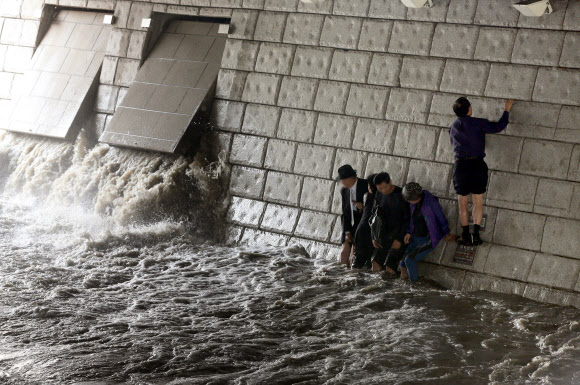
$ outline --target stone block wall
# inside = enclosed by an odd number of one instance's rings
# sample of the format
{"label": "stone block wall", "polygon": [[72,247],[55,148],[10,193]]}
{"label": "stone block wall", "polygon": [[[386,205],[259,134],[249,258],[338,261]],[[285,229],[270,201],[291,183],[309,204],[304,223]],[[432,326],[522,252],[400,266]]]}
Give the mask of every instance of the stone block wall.
{"label": "stone block wall", "polygon": [[[295,0],[174,0],[152,1],[78,0],[47,0],[52,5],[113,10],[117,20],[102,71],[92,128],[98,133],[108,122],[142,61],[151,33],[139,26],[142,18],[158,13],[231,18],[231,28],[216,88],[213,118],[231,165],[229,222],[231,241],[280,245],[303,243],[313,255],[331,260],[337,256],[340,230],[338,186],[332,179],[341,164],[350,163],[363,175],[387,169],[397,185],[416,180],[439,197],[453,227],[457,229],[457,210],[451,178],[453,158],[447,130],[454,119],[450,104],[461,94],[472,100],[475,116],[498,120],[505,98],[516,98],[509,127],[501,134],[487,136],[487,160],[490,170],[489,188],[485,197],[487,224],[473,267],[453,263],[454,245],[441,244],[421,267],[423,273],[452,288],[471,290],[482,289],[514,293],[540,300],[580,306],[580,1],[552,0],[554,13],[538,18],[523,17],[511,6],[512,0],[433,0],[433,8],[408,9],[398,0],[327,0],[315,5]],[[13,84],[18,75],[17,62],[31,55],[35,42],[28,29],[39,29],[41,0],[2,0],[0,7],[0,84]],[[11,97],[4,86],[0,98]]]}
{"label": "stone block wall", "polygon": [[17,89],[19,84],[22,84],[23,68],[32,55],[36,46],[38,33],[40,26],[42,2],[30,0],[16,2],[12,1],[4,1],[0,2],[0,113],[5,114],[8,107],[7,101],[11,99],[13,92]]}
{"label": "stone block wall", "polygon": [[[230,191],[233,196],[229,218],[236,226],[232,236],[243,242],[304,243],[313,254],[333,259],[339,250],[340,220],[339,187],[332,179],[341,163],[350,163],[363,175],[387,169],[397,184],[415,180],[439,196],[453,226],[457,228],[457,211],[451,178],[453,158],[447,128],[454,119],[451,104],[459,95],[467,95],[473,102],[475,115],[497,120],[503,109],[504,98],[516,98],[509,128],[502,134],[488,136],[489,186],[486,201],[487,226],[483,236],[487,243],[479,248],[473,267],[453,264],[454,245],[441,245],[422,270],[452,287],[513,292],[533,298],[579,305],[576,289],[580,272],[580,180],[578,176],[580,126],[575,118],[580,112],[580,6],[573,2],[553,1],[554,14],[537,19],[521,17],[508,0],[435,1],[433,9],[406,9],[398,0],[327,1],[318,5],[266,0],[258,4],[242,2],[242,10],[233,10],[232,26],[245,32],[232,41],[218,83],[218,98],[225,100],[215,108],[217,126],[231,133],[230,161],[233,165]],[[252,216],[241,217],[252,206]],[[233,119],[230,113],[234,108],[239,117]]]}

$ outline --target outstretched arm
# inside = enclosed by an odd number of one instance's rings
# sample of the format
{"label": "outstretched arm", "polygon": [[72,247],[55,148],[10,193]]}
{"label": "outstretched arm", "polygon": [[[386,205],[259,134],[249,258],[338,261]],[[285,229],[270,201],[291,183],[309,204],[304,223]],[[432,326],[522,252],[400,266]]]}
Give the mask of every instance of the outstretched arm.
{"label": "outstretched arm", "polygon": [[505,103],[505,110],[498,122],[491,122],[487,121],[484,129],[486,133],[498,133],[504,130],[507,126],[509,122],[509,113],[515,100],[511,99],[507,99]]}

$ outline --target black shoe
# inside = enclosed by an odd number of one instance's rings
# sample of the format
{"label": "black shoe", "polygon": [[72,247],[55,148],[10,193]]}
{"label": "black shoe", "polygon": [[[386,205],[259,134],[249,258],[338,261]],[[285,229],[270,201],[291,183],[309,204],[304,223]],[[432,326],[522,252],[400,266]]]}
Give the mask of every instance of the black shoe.
{"label": "black shoe", "polygon": [[481,245],[483,242],[478,233],[474,233],[472,236],[472,244],[475,246]]}
{"label": "black shoe", "polygon": [[464,234],[458,239],[457,239],[456,243],[459,245],[471,246],[473,244],[472,242],[472,238],[471,234]]}

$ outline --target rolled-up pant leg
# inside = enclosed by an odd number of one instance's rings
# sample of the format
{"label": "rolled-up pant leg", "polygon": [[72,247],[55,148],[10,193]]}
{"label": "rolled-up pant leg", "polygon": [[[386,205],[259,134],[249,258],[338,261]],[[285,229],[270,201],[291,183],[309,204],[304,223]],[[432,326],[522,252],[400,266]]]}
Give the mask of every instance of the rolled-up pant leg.
{"label": "rolled-up pant leg", "polygon": [[372,257],[371,262],[376,262],[384,269],[386,264],[387,258],[388,253],[392,244],[393,240],[392,236],[388,236],[384,237],[381,241],[382,248],[375,248]]}
{"label": "rolled-up pant leg", "polygon": [[395,237],[389,234],[381,243],[382,245],[386,247],[375,249],[372,260],[380,264],[383,268],[388,267],[397,272],[399,262],[402,258],[403,254],[405,250],[405,246],[403,243],[399,249],[394,249],[390,247],[394,241]]}
{"label": "rolled-up pant leg", "polygon": [[405,249],[403,245],[398,249],[390,248],[388,251],[387,255],[386,264],[385,265],[395,271],[397,271],[399,263],[403,257],[403,256]]}
{"label": "rolled-up pant leg", "polygon": [[375,262],[377,263],[384,269],[388,251],[388,249],[382,248],[378,248],[374,250],[372,257],[371,262]]}
{"label": "rolled-up pant leg", "polygon": [[404,255],[404,259],[401,263],[401,266],[406,267],[411,281],[417,281],[419,277],[418,274],[417,262],[425,258],[433,249],[430,238],[428,237],[413,237]]}

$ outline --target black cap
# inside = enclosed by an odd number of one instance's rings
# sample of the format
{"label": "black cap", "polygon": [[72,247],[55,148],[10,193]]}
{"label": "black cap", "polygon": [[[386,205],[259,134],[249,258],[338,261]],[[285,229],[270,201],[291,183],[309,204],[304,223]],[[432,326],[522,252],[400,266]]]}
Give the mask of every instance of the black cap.
{"label": "black cap", "polygon": [[355,176],[357,176],[356,170],[353,169],[352,166],[347,164],[342,166],[338,169],[338,176],[335,180],[337,181],[349,178]]}

